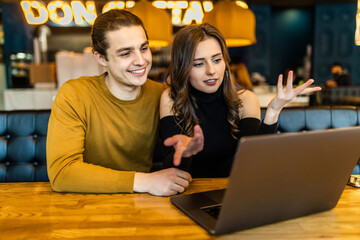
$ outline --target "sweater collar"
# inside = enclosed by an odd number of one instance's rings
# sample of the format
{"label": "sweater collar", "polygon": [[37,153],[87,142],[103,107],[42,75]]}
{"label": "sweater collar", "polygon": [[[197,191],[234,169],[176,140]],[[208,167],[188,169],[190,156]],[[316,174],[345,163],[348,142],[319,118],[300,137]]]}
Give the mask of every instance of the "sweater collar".
{"label": "sweater collar", "polygon": [[196,101],[199,102],[212,102],[221,99],[222,95],[223,83],[222,83],[216,92],[212,93],[206,93],[196,89],[190,84],[189,88],[189,92],[191,96],[195,97]]}

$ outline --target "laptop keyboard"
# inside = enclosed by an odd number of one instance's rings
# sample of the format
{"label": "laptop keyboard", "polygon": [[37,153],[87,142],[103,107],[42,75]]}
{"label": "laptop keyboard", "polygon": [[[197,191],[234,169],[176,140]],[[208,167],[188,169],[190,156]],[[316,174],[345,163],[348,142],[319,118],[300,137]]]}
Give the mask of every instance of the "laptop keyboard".
{"label": "laptop keyboard", "polygon": [[200,209],[207,213],[216,219],[218,218],[222,204],[215,204],[217,205],[213,205],[202,207]]}

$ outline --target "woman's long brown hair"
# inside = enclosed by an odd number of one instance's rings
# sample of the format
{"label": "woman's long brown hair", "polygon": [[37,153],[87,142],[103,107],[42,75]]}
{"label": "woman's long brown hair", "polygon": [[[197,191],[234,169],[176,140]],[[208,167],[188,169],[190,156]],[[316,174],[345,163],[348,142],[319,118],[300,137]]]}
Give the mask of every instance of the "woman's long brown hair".
{"label": "woman's long brown hair", "polygon": [[170,80],[169,84],[171,87],[170,96],[174,103],[172,110],[174,112],[177,123],[182,130],[182,133],[192,137],[193,133],[193,128],[198,122],[198,118],[196,115],[197,104],[195,98],[189,94],[190,83],[189,79],[190,72],[193,66],[193,61],[196,48],[200,42],[209,37],[216,39],[220,45],[225,63],[226,67],[223,82],[222,94],[228,107],[228,114],[227,119],[230,124],[232,136],[236,139],[239,131],[237,125],[239,121],[239,107],[241,107],[241,101],[238,96],[236,89],[230,78],[229,65],[230,59],[224,38],[220,32],[214,27],[209,24],[205,23],[200,25],[191,25],[182,29],[175,35],[171,53],[171,62],[169,68],[169,74]]}

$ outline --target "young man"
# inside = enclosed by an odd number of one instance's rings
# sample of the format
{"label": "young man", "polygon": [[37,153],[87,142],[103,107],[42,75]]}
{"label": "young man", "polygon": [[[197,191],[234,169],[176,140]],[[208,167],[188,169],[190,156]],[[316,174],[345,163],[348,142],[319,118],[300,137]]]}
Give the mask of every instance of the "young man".
{"label": "young man", "polygon": [[326,86],[331,87],[346,86],[350,86],[353,84],[352,77],[344,71],[344,70],[341,64],[337,62],[336,62],[330,65],[330,71],[333,76],[333,79],[326,82]]}
{"label": "young man", "polygon": [[[168,196],[185,191],[191,180],[191,176],[187,173],[176,168],[149,173],[152,165],[152,159],[158,132],[159,110],[159,101],[164,85],[146,79],[151,67],[152,58],[148,43],[147,35],[142,22],[138,17],[124,10],[112,10],[98,16],[93,26],[91,35],[94,55],[100,65],[106,68],[106,72],[100,76],[86,77],[68,81],[61,87],[53,104],[48,130],[47,141],[47,156],[48,174],[53,191],[68,192],[115,193],[120,192],[147,192],[154,195]],[[187,157],[196,153],[202,149],[203,143],[203,135],[200,127],[196,126],[193,139],[182,135],[173,136],[165,141],[166,146],[175,146],[174,163],[178,165],[182,156]]]}

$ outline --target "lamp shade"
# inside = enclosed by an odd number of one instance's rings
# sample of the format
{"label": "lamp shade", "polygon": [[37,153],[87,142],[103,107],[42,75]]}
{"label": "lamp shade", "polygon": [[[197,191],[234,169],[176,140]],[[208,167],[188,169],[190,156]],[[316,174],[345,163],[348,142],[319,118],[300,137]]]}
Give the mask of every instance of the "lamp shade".
{"label": "lamp shade", "polygon": [[225,0],[223,1],[219,1],[214,5],[214,9],[210,12],[205,15],[203,21],[208,23],[212,25],[218,29],[223,35],[226,41],[228,47],[234,47],[251,45],[256,43],[255,31],[256,23],[255,16],[253,12],[248,8],[246,9],[239,6],[233,1],[229,0]]}
{"label": "lamp shade", "polygon": [[152,5],[149,1],[145,0],[141,0],[136,2],[135,6],[128,10],[139,17],[143,22],[149,38],[149,47],[163,47],[171,44],[172,36],[172,26],[170,16],[165,10],[154,7]]}

